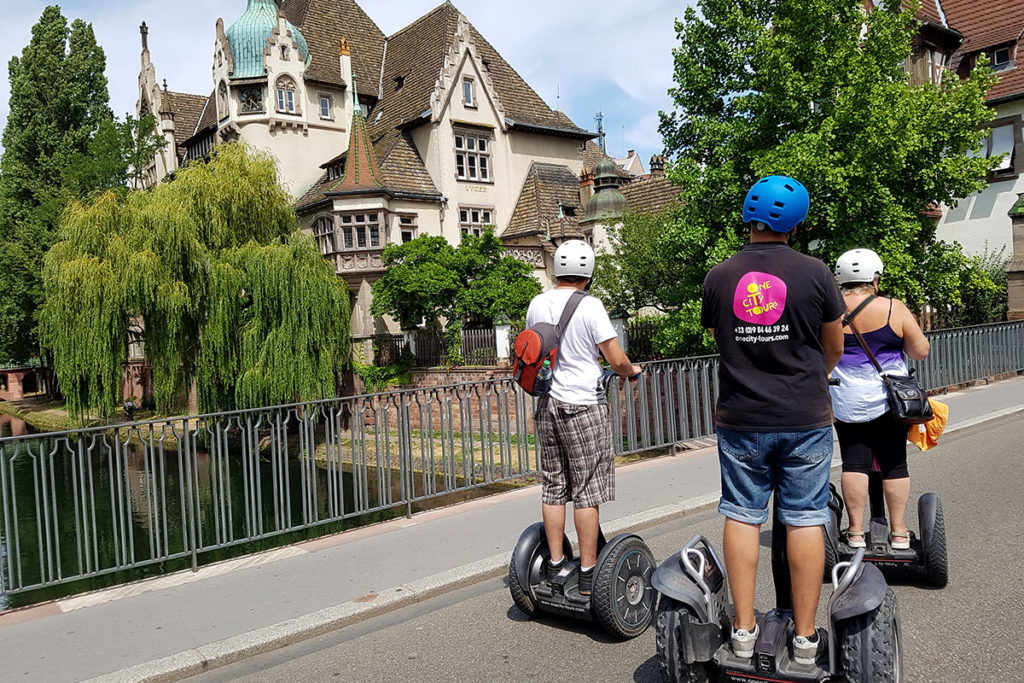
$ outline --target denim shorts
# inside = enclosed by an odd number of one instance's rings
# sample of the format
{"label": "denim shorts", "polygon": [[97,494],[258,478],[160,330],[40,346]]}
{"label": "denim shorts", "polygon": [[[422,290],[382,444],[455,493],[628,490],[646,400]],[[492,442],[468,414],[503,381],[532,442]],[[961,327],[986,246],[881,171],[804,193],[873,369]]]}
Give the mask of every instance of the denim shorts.
{"label": "denim shorts", "polygon": [[774,490],[780,519],[785,524],[793,526],[814,526],[828,523],[830,516],[828,509],[829,491],[828,487],[833,449],[833,428],[829,427],[796,432],[760,432],[732,430],[720,427],[717,431],[722,484],[722,494],[718,511],[731,519],[750,524],[762,524],[768,520],[768,502]]}

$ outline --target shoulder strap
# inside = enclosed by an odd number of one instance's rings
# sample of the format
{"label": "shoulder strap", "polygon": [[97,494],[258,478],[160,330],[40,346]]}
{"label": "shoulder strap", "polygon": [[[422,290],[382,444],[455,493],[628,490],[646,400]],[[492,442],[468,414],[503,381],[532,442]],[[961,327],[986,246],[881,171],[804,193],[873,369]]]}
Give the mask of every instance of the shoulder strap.
{"label": "shoulder strap", "polygon": [[559,344],[567,328],[568,324],[582,300],[588,295],[582,291],[576,291],[571,295],[566,304],[557,325],[557,336]]}
{"label": "shoulder strap", "polygon": [[877,294],[872,294],[863,301],[853,311],[848,313],[843,319],[843,326],[852,326],[852,321],[870,302],[877,298]]}

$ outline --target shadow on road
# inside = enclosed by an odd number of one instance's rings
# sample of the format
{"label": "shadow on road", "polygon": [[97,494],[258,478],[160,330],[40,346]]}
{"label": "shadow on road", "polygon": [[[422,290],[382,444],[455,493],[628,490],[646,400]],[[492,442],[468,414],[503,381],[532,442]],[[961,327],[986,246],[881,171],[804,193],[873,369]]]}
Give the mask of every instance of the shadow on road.
{"label": "shadow on road", "polygon": [[541,613],[537,618],[531,618],[513,605],[507,610],[507,618],[511,621],[523,623],[535,621],[542,623],[546,627],[554,628],[567,633],[571,633],[587,637],[595,642],[609,644],[622,642],[621,639],[614,638],[602,630],[598,624],[586,621],[560,617],[556,615]]}
{"label": "shadow on road", "polygon": [[637,668],[633,676],[634,683],[659,683],[663,680],[660,674],[658,663],[657,656],[652,656]]}

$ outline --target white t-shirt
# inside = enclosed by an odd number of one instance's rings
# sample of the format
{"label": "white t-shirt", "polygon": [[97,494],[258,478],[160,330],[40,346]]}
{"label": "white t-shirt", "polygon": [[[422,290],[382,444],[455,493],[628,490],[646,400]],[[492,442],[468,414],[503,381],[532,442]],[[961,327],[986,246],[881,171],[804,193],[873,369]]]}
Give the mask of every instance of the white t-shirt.
{"label": "white t-shirt", "polygon": [[[598,403],[598,389],[603,369],[598,362],[600,355],[598,345],[617,336],[602,301],[588,294],[579,304],[561,340],[554,369],[551,395],[558,400],[567,403],[581,405],[594,405]],[[526,318],[527,328],[541,322],[557,325],[567,301],[575,290],[571,288],[556,288],[535,297],[529,307]]]}

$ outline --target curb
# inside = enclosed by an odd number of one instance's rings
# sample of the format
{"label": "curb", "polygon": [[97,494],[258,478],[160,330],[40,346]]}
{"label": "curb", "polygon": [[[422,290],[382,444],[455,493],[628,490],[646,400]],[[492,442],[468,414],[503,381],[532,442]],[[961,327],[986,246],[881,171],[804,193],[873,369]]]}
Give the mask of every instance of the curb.
{"label": "curb", "polygon": [[[475,562],[302,616],[148,662],[90,679],[85,683],[160,683],[179,680],[238,662],[250,657],[303,641],[458,589],[485,580],[505,575],[510,555],[505,552]],[[603,528],[608,536],[634,532],[712,508],[718,503],[720,492],[717,491],[609,521]],[[962,431],[986,422],[1024,411],[1024,403],[1010,408],[990,413],[947,428],[945,434]],[[833,472],[840,463],[835,460],[832,465]]]}
{"label": "curb", "polygon": [[[241,661],[249,657],[303,641],[484,580],[501,576],[507,572],[509,553],[505,552],[469,564],[302,616],[148,662],[90,679],[85,683],[161,683],[178,680]],[[683,501],[612,520],[603,527],[608,536],[633,532],[705,510],[717,505],[721,493],[716,491]]]}

